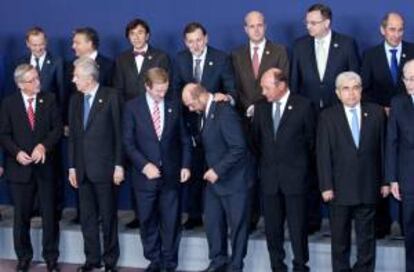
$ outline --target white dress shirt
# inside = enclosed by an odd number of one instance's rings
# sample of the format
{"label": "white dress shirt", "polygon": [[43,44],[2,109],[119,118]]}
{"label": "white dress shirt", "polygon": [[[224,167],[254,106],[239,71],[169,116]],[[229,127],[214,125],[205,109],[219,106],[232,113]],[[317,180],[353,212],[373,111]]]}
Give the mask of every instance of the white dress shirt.
{"label": "white dress shirt", "polygon": [[[135,55],[135,62],[137,69],[138,73],[140,73],[145,57],[141,55],[137,55],[136,57]],[[146,53],[148,49],[148,44],[146,44],[142,50],[139,52],[144,52]]]}
{"label": "white dress shirt", "polygon": [[258,54],[259,62],[260,64],[261,62],[264,51],[266,43],[266,39],[264,39],[258,44],[256,44],[250,41],[250,56],[252,61],[253,61],[254,49],[256,47],[258,47],[257,54]]}
{"label": "white dress shirt", "polygon": [[[164,99],[158,103],[158,105],[160,113],[160,125],[161,131],[160,135],[162,135],[163,130],[164,126],[165,112]],[[148,108],[149,106],[151,117],[154,110],[155,102],[153,98],[146,92],[146,99],[148,106]]]}
{"label": "white dress shirt", "polygon": [[278,101],[274,101],[272,104],[272,119],[274,115],[276,110],[276,102],[280,102],[280,117],[282,117],[290,94],[290,90],[288,90]]}
{"label": "white dress shirt", "polygon": [[[41,71],[45,60],[46,55],[46,51],[42,56],[39,57],[39,68]],[[32,54],[31,53],[30,64],[34,67],[36,67],[37,63],[36,65],[36,57]]]}

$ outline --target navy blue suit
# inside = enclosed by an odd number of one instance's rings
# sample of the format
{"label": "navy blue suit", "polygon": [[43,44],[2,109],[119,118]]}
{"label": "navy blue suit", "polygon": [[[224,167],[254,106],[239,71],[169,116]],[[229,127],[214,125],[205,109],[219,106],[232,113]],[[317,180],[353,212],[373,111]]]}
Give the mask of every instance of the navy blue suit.
{"label": "navy blue suit", "polygon": [[386,154],[386,164],[385,171],[387,182],[398,182],[402,194],[403,212],[403,222],[405,230],[406,264],[406,271],[414,271],[414,231],[413,227],[414,221],[414,168],[411,166],[414,159],[414,128],[413,124],[414,116],[414,104],[411,96],[407,94],[401,94],[392,99],[387,131]]}
{"label": "navy blue suit", "polygon": [[246,142],[241,125],[240,119],[235,109],[228,103],[218,103],[212,102],[202,129],[201,135],[207,169],[211,168],[215,171],[219,178],[214,184],[207,182],[205,193],[205,222],[207,237],[209,245],[209,255],[212,267],[219,267],[223,265],[227,262],[227,239],[228,221],[231,232],[231,242],[232,250],[231,263],[232,271],[242,271],[243,265],[243,259],[246,253],[248,233],[247,226],[248,219],[247,208],[247,191],[248,187],[246,175],[247,163],[246,159],[248,151]]}
{"label": "navy blue suit", "polygon": [[[144,251],[144,256],[151,261],[151,265],[168,269],[175,269],[177,265],[179,238],[180,215],[179,210],[179,201],[180,169],[185,168],[190,169],[191,157],[191,139],[183,121],[180,100],[171,97],[164,100],[164,124],[160,140],[156,134],[151,115],[151,111],[148,105],[145,93],[127,102],[124,114],[124,146],[132,165],[132,180],[136,198],[139,203],[137,209],[141,224],[141,235]],[[147,163],[153,163],[161,172],[161,178],[150,180],[141,172]]]}

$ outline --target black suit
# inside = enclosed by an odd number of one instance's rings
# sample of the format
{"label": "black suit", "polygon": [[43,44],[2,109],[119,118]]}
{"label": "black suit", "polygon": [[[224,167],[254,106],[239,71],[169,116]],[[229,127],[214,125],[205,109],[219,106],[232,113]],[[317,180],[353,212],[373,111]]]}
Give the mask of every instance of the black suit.
{"label": "black suit", "polygon": [[396,85],[393,81],[385,50],[384,43],[377,45],[366,50],[363,55],[361,71],[361,75],[363,83],[363,100],[376,103],[389,108],[392,97],[398,94],[407,92],[402,80],[402,69],[405,63],[406,62],[414,58],[414,44],[406,42],[402,42],[402,47],[401,58],[399,59],[398,74],[398,81]]}
{"label": "black suit", "polygon": [[334,198],[330,205],[330,218],[332,237],[332,261],[333,271],[351,271],[349,262],[351,231],[351,220],[355,219],[355,226],[358,242],[357,247],[358,251],[356,263],[353,268],[357,271],[374,271],[375,265],[375,205],[379,197],[380,186],[385,185],[383,175],[385,124],[385,113],[382,107],[374,104],[361,103],[361,123],[359,147],[355,145],[344,107],[339,104],[323,111],[320,116],[317,135],[317,159],[320,187],[321,191],[333,190]]}
{"label": "black suit", "polygon": [[260,102],[255,105],[255,113],[253,119],[253,131],[258,153],[260,178],[263,197],[263,206],[267,240],[272,269],[274,271],[288,271],[284,261],[285,254],[284,247],[284,221],[287,216],[291,242],[294,254],[293,267],[294,271],[308,271],[306,264],[309,258],[307,234],[306,213],[306,195],[308,191],[308,183],[307,178],[313,156],[315,137],[315,113],[310,101],[295,94],[290,94],[288,99],[275,136],[273,129],[272,110],[273,103]]}
{"label": "black suit", "polygon": [[[62,134],[62,124],[60,115],[54,95],[48,92],[41,92],[36,96],[35,117],[35,127],[33,132],[29,123],[23,98],[20,92],[16,92],[4,99],[2,103],[0,129],[0,141],[7,154],[5,172],[7,178],[10,182],[15,211],[13,231],[15,252],[19,260],[31,261],[33,254],[30,238],[30,222],[36,189],[40,197],[43,232],[43,258],[47,261],[57,261],[58,255],[59,226],[55,210],[56,200],[56,181],[54,173],[54,160],[53,152]],[[46,163],[32,164],[24,166],[17,162],[16,157],[19,152],[23,151],[30,155],[37,144],[43,144],[46,150]]]}
{"label": "black suit", "polygon": [[121,122],[119,97],[116,91],[110,88],[99,86],[97,91],[89,114],[86,129],[83,125],[83,115],[84,95],[79,92],[73,94],[69,108],[69,126],[70,132],[68,149],[69,167],[76,170],[76,175],[79,186],[79,200],[80,214],[86,259],[86,263],[99,264],[101,260],[100,251],[98,213],[102,220],[102,226],[104,241],[104,247],[103,260],[107,266],[115,266],[119,255],[116,207],[116,194],[113,179],[115,165],[122,166],[122,151]]}
{"label": "black suit", "polygon": [[139,72],[138,71],[132,49],[125,51],[118,56],[115,62],[114,87],[120,91],[125,102],[128,101],[136,97],[141,94],[145,93],[144,75],[150,68],[159,67],[164,69],[168,72],[171,72],[169,58],[167,54],[151,46],[148,46],[148,50],[145,54],[143,63]]}

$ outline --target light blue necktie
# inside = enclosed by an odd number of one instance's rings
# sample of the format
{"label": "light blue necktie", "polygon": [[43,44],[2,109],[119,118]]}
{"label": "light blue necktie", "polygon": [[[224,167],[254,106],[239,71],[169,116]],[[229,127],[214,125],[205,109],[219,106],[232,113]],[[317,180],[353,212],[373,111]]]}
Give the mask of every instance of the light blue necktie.
{"label": "light blue necktie", "polygon": [[89,93],[88,95],[84,95],[84,107],[83,124],[84,128],[86,128],[89,115],[91,107],[90,102],[90,100],[92,96]]}
{"label": "light blue necktie", "polygon": [[194,78],[197,83],[200,83],[202,79],[201,64],[201,59],[195,59],[194,77]]}
{"label": "light blue necktie", "polygon": [[359,147],[359,140],[360,136],[359,125],[358,120],[357,111],[355,108],[351,108],[350,111],[352,115],[351,122],[351,130],[353,139],[356,146]]}
{"label": "light blue necktie", "polygon": [[398,66],[397,53],[397,49],[389,49],[389,51],[391,54],[391,58],[390,69],[394,84],[397,84],[398,82]]}
{"label": "light blue necktie", "polygon": [[281,117],[281,102],[278,101],[276,102],[275,103],[276,106],[273,117],[273,122],[274,138],[276,139],[277,132],[279,125]]}

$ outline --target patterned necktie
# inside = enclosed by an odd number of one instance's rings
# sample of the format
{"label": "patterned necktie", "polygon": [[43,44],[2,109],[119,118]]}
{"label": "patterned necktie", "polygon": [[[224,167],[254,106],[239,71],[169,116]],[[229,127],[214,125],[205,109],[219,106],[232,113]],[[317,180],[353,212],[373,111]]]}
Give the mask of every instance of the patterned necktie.
{"label": "patterned necktie", "polygon": [[201,67],[201,59],[195,59],[194,76],[195,81],[198,83],[200,83],[202,78]]}
{"label": "patterned necktie", "polygon": [[159,140],[161,137],[161,120],[160,115],[159,102],[155,102],[154,100],[154,104],[152,114],[152,119],[155,131],[158,138]]}
{"label": "patterned necktie", "polygon": [[317,67],[319,76],[321,81],[323,80],[324,74],[326,69],[327,55],[324,44],[324,40],[317,40],[316,42],[317,46],[316,47],[316,51]]}
{"label": "patterned necktie", "polygon": [[255,78],[259,77],[258,76],[260,63],[259,58],[258,51],[259,47],[256,46],[252,49],[254,49],[252,60],[253,71],[254,73]]}
{"label": "patterned necktie", "polygon": [[91,107],[90,102],[90,100],[92,96],[89,93],[88,95],[84,95],[84,107],[83,124],[84,128],[86,128],[90,111]]}
{"label": "patterned necktie", "polygon": [[397,53],[397,49],[390,49],[389,52],[391,53],[391,57],[390,70],[394,84],[397,84],[398,80],[398,66]]}
{"label": "patterned necktie", "polygon": [[34,130],[35,124],[35,115],[33,106],[34,98],[28,98],[27,101],[28,102],[27,113],[28,118],[31,129]]}
{"label": "patterned necktie", "polygon": [[359,125],[358,120],[357,111],[355,108],[351,108],[353,109],[350,109],[351,117],[351,130],[353,139],[356,146],[357,147],[359,147],[359,140],[360,136]]}
{"label": "patterned necktie", "polygon": [[277,132],[279,125],[281,117],[281,102],[277,101],[278,102],[275,102],[276,107],[273,116],[273,126],[274,138],[276,139]]}

